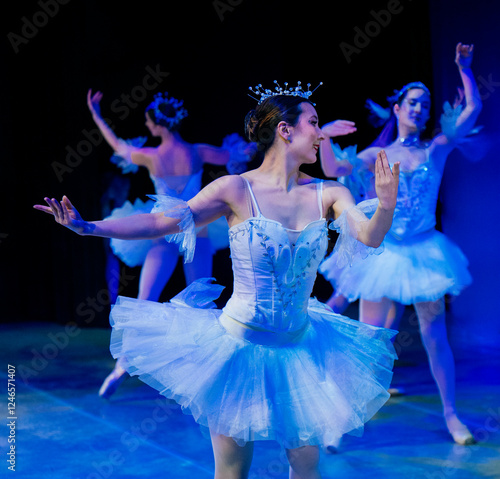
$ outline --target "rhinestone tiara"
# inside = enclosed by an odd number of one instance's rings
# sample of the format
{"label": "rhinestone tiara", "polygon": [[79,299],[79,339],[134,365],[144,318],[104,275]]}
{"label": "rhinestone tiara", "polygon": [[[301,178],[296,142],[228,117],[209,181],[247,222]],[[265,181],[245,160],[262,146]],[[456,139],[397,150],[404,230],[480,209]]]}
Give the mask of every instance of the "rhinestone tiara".
{"label": "rhinestone tiara", "polygon": [[294,96],[298,96],[303,98],[309,101],[309,98],[316,89],[324,83],[320,82],[311,92],[310,88],[311,84],[309,82],[307,85],[307,90],[303,89],[300,80],[295,87],[288,88],[288,82],[284,83],[284,88],[280,86],[278,82],[275,79],[276,88],[275,86],[274,91],[270,89],[263,89],[262,84],[257,85],[255,88],[249,87],[249,90],[254,94],[259,98],[257,98],[249,94],[250,97],[258,101],[258,104],[262,103],[265,100],[270,97],[279,95]]}

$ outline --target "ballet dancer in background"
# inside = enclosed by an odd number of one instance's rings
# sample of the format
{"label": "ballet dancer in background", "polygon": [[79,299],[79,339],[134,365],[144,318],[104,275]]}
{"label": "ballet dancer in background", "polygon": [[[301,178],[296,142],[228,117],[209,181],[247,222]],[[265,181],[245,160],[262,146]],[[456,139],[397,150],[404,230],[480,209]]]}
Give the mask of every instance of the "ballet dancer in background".
{"label": "ballet dancer in background", "polygon": [[[356,154],[357,146],[349,146],[342,150],[339,145],[330,141],[320,143],[320,154],[321,166],[325,176],[336,179],[350,190],[357,204],[364,200],[375,197],[372,168],[366,167],[362,160]],[[353,133],[357,131],[354,121],[337,120],[323,126],[322,130],[328,139]],[[335,289],[326,303],[332,308],[334,312],[343,314],[351,302]],[[386,322],[384,326],[389,328],[400,320],[405,306],[393,301],[387,314]],[[336,266],[333,262],[329,262],[328,278],[334,278],[339,274],[335,272]],[[388,392],[393,396],[404,394],[402,387],[391,387]]]}
{"label": "ballet dancer in background", "polygon": [[[319,479],[319,445],[330,443],[345,433],[360,434],[366,421],[386,402],[395,354],[391,340],[397,332],[354,321],[339,315],[310,297],[319,266],[328,244],[327,221],[336,218],[333,227],[341,233],[336,248],[344,258],[374,253],[391,226],[397,196],[399,164],[394,164],[392,173],[383,150],[378,155],[375,168],[377,199],[373,200],[371,220],[356,206],[349,191],[337,182],[317,180],[300,171],[301,164],[314,164],[323,135],[314,106],[308,100],[310,91],[281,89],[276,93],[264,89],[257,105],[246,117],[246,133],[264,155],[262,166],[241,175],[226,175],[212,182],[187,203],[175,198],[158,196],[157,208],[150,214],[86,223],[65,196],[61,202],[46,197],[47,206],[38,205],[34,208],[53,215],[57,222],[80,234],[126,239],[155,238],[178,233],[181,224],[183,236],[176,235],[191,256],[194,230],[222,216],[227,217],[234,276],[233,294],[223,310],[196,307],[198,303],[206,304],[220,293],[220,288],[197,280],[167,304],[121,297],[111,311],[112,337],[111,350],[115,358],[124,358],[127,370],[179,403],[199,423],[210,429],[215,461],[215,479],[247,479],[255,440],[275,440],[286,449],[292,479]],[[201,283],[207,288],[200,299],[192,291]]]}
{"label": "ballet dancer in background", "polygon": [[[395,314],[387,318],[394,301],[403,305],[413,305],[417,315],[423,344],[429,359],[431,371],[440,393],[446,425],[454,441],[459,444],[471,444],[475,442],[473,435],[457,416],[455,397],[455,368],[453,355],[447,336],[444,295],[457,295],[471,282],[467,260],[459,248],[443,234],[435,229],[436,219],[435,215],[437,198],[445,163],[449,154],[472,129],[481,110],[481,101],[471,67],[474,46],[456,45],[455,61],[464,86],[465,107],[446,108],[441,122],[442,132],[427,142],[420,139],[430,116],[431,95],[426,86],[419,82],[411,83],[402,88],[394,98],[391,118],[374,145],[357,154],[359,165],[373,175],[377,152],[384,146],[390,163],[401,162],[401,168],[398,198],[393,224],[384,242],[384,252],[377,256],[373,255],[351,267],[339,267],[334,253],[322,263],[319,270],[333,285],[335,291],[350,301],[360,299],[360,320],[365,323],[397,329]],[[322,150],[322,163],[327,175],[348,175],[352,166],[344,159],[339,166],[327,140]],[[367,197],[373,196],[373,189],[368,189]],[[324,131],[331,127],[326,125]]]}
{"label": "ballet dancer in background", "polygon": [[[243,172],[250,157],[251,150],[246,142],[235,134],[226,137],[222,147],[200,144],[190,144],[183,140],[178,131],[182,121],[188,114],[182,102],[166,94],[157,94],[145,112],[145,124],[151,135],[160,139],[160,144],[155,147],[143,147],[146,137],[127,141],[118,137],[101,116],[100,103],[103,97],[102,93],[88,90],[87,103],[94,121],[114,153],[111,159],[126,173],[136,171],[140,167],[146,168],[154,185],[156,194],[168,195],[187,201],[201,191],[203,164],[225,165],[229,172]],[[112,238],[111,245],[114,253],[130,267],[142,265],[139,282],[138,299],[157,301],[176,267],[180,254],[178,245],[161,238],[150,240],[126,241]],[[197,279],[212,276],[212,257],[215,249],[227,247],[227,223],[223,220],[202,228],[197,232],[196,249],[192,262],[184,264],[185,279],[187,284]],[[127,374],[119,360],[98,391],[101,397],[110,398]],[[122,206],[113,210],[109,219],[150,212],[154,201],[143,202],[138,198],[133,205],[128,201]]]}

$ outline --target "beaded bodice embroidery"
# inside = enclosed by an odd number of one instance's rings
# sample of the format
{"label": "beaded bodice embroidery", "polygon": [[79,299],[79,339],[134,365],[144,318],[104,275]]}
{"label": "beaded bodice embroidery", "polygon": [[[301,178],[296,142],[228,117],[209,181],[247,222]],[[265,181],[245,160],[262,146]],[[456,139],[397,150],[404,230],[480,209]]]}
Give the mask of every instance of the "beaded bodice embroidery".
{"label": "beaded bodice embroidery", "polygon": [[393,222],[390,232],[395,238],[400,239],[412,236],[434,228],[436,223],[435,214],[437,200],[441,179],[441,174],[430,159],[412,171],[407,172],[403,171],[400,172],[400,178],[397,202],[395,210]]}
{"label": "beaded bodice embroidery", "polygon": [[301,329],[307,320],[307,306],[315,282],[317,269],[325,254],[328,242],[326,221],[322,213],[322,183],[317,181],[317,191],[320,219],[311,222],[300,231],[290,230],[278,222],[267,218],[261,214],[249,183],[247,183],[257,215],[231,228],[229,232],[234,279],[233,295],[223,310],[227,315],[251,327],[268,331],[293,331]]}

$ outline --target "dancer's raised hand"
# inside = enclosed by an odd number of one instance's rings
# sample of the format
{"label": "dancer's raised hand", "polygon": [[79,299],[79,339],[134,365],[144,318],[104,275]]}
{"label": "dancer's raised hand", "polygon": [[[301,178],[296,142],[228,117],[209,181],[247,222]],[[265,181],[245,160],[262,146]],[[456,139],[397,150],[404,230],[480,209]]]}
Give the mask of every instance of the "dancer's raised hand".
{"label": "dancer's raised hand", "polygon": [[354,122],[346,120],[337,120],[332,122],[328,123],[322,127],[322,130],[325,135],[331,138],[332,137],[342,136],[350,134],[356,132],[357,130]]}
{"label": "dancer's raised hand", "polygon": [[474,45],[463,45],[462,43],[458,43],[456,47],[455,56],[455,62],[459,68],[470,68],[472,62]]}
{"label": "dancer's raised hand", "polygon": [[377,155],[375,166],[375,187],[380,206],[385,209],[394,209],[396,205],[399,181],[400,163],[398,162],[394,164],[392,171],[389,164],[385,150],[380,150]]}
{"label": "dancer's raised hand", "polygon": [[103,98],[103,94],[99,91],[93,94],[91,89],[89,89],[87,95],[87,103],[88,107],[92,114],[94,114],[98,116],[101,116],[100,106],[100,102]]}

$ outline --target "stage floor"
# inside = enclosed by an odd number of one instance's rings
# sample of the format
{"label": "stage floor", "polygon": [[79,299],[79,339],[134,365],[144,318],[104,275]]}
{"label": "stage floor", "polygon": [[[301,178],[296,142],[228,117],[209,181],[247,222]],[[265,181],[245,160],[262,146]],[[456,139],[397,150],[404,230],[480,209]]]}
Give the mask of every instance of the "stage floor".
{"label": "stage floor", "polygon": [[[190,416],[184,415],[176,404],[165,399],[135,378],[127,379],[110,400],[102,400],[96,395],[101,383],[114,364],[108,350],[110,330],[106,329],[73,329],[49,323],[21,323],[0,326],[2,366],[0,373],[4,395],[0,443],[3,458],[0,465],[0,477],[9,477],[9,447],[15,444],[15,473],[11,476],[18,478],[56,479],[213,478],[213,459],[210,442]],[[405,386],[407,395],[392,398],[367,425],[363,438],[346,437],[336,455],[321,454],[321,469],[324,478],[370,479],[405,478],[447,479],[500,478],[500,356],[484,353],[476,359],[457,357],[457,404],[462,417],[480,441],[474,446],[460,446],[453,443],[445,428],[438,395],[422,347],[405,348],[395,368],[394,384]],[[257,443],[250,478],[283,479],[289,477],[286,460],[275,443]],[[15,393],[15,410],[7,392],[9,365],[15,367]]]}

